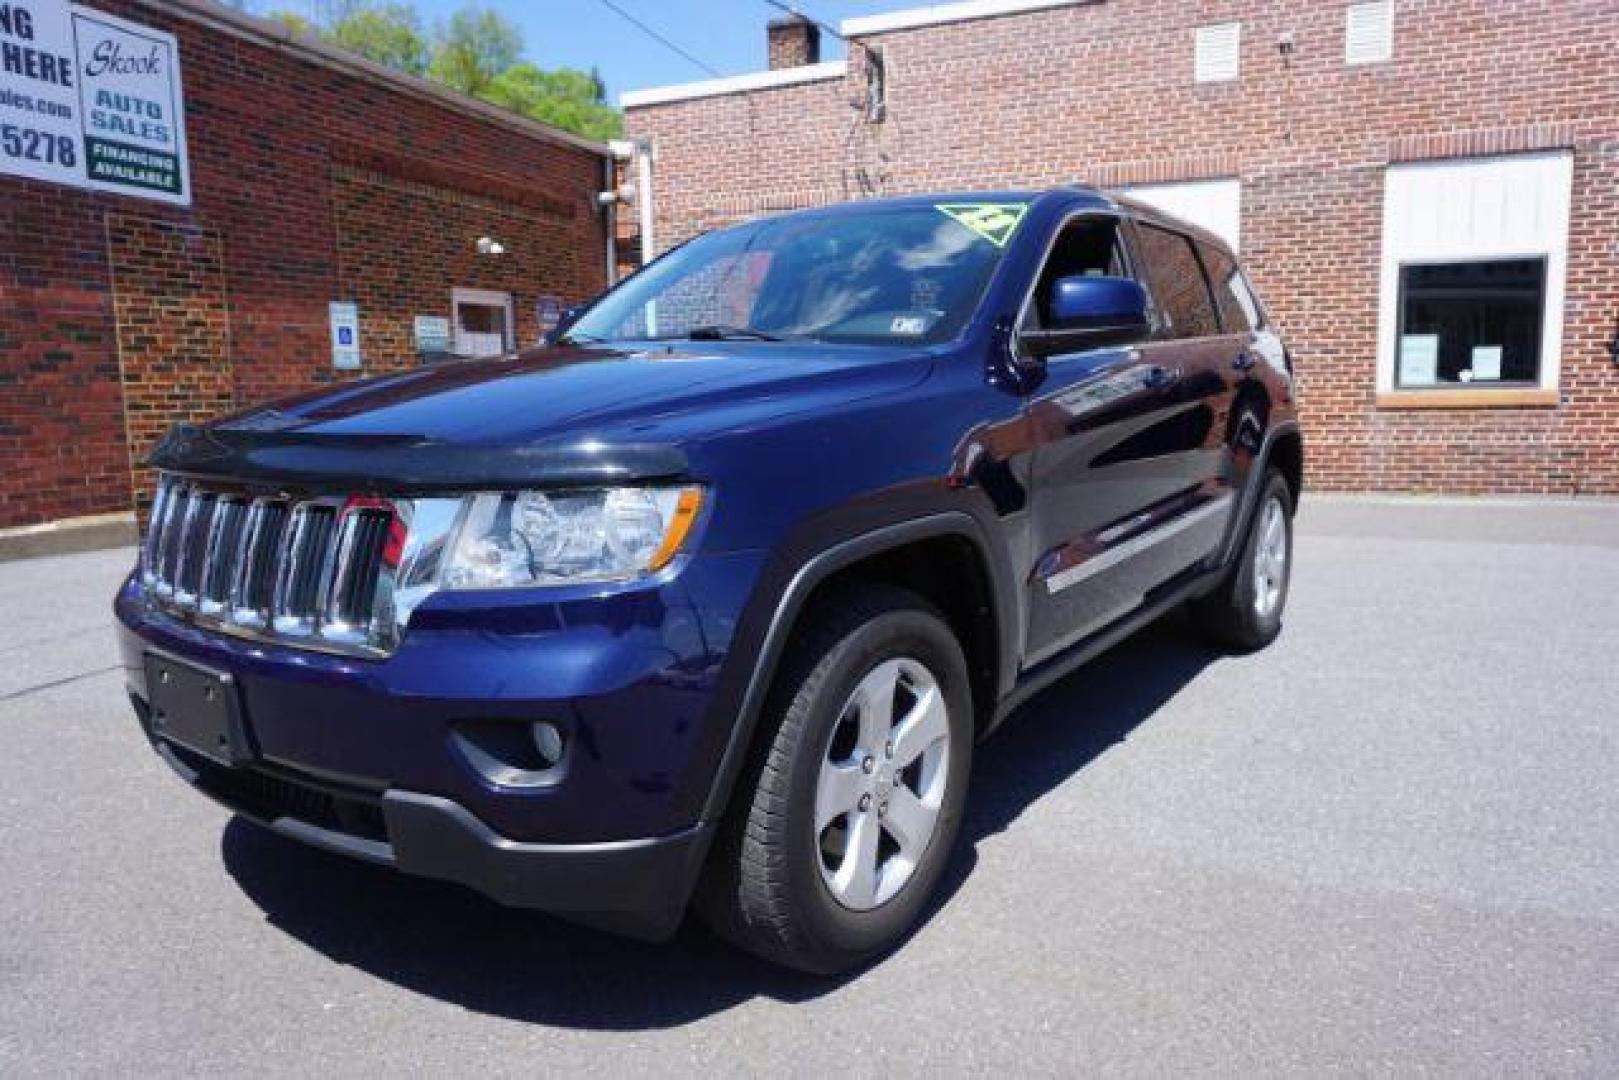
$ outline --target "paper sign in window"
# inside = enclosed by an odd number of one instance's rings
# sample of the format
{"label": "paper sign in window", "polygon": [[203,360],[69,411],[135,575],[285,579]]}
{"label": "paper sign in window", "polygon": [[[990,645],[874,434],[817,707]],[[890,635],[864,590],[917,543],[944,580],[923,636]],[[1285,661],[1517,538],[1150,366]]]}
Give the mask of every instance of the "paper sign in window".
{"label": "paper sign in window", "polygon": [[1503,346],[1475,346],[1471,353],[1471,366],[1473,381],[1492,381],[1502,379]]}
{"label": "paper sign in window", "polygon": [[1435,385],[1438,381],[1439,336],[1427,334],[1415,335],[1406,335],[1401,338],[1399,368],[1399,381],[1401,385],[1410,386]]}

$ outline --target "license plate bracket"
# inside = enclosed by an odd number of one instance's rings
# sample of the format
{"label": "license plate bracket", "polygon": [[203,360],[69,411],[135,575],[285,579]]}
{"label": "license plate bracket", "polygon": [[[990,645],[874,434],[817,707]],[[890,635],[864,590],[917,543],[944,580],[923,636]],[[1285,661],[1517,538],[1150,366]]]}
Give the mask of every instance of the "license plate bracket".
{"label": "license plate bracket", "polygon": [[234,676],[151,650],[144,657],[153,734],[229,768],[240,765],[254,758],[241,710],[239,689]]}

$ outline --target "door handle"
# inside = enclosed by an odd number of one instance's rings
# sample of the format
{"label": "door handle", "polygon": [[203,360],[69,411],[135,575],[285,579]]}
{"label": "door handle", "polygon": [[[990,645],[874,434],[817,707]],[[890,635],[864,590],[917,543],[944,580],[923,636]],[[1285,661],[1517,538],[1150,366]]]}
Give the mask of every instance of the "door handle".
{"label": "door handle", "polygon": [[1143,376],[1143,385],[1148,389],[1159,389],[1173,382],[1178,375],[1175,371],[1160,365],[1155,365],[1147,368]]}
{"label": "door handle", "polygon": [[1256,355],[1245,349],[1236,356],[1232,362],[1234,369],[1241,371],[1247,371],[1255,367],[1258,361]]}

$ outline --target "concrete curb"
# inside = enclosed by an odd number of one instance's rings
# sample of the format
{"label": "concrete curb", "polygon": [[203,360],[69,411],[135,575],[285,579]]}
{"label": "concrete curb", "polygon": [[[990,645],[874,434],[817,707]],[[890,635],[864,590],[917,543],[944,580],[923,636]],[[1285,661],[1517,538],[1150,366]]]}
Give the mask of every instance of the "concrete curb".
{"label": "concrete curb", "polygon": [[0,562],[49,555],[58,555],[135,545],[139,540],[133,512],[125,511],[62,520],[43,524],[0,529]]}
{"label": "concrete curb", "polygon": [[1303,501],[1350,506],[1485,508],[1556,508],[1619,509],[1619,496],[1599,495],[1482,494],[1470,495],[1431,493],[1363,492],[1312,489],[1306,484]]}

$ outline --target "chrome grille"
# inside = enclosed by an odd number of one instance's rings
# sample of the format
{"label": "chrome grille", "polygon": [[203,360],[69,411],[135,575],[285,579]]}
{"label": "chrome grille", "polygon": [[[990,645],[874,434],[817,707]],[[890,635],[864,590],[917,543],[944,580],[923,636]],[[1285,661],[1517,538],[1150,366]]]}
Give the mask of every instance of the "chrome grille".
{"label": "chrome grille", "polygon": [[223,613],[230,599],[234,565],[247,512],[245,500],[239,497],[219,496],[215,502],[205,542],[202,564],[207,570],[200,576],[198,592],[198,609],[207,614],[216,615]]}
{"label": "chrome grille", "polygon": [[320,610],[320,595],[329,576],[329,562],[334,553],[331,542],[335,512],[331,506],[305,502],[293,506],[276,564],[272,606],[274,628],[279,632],[307,633],[316,621]]}
{"label": "chrome grille", "polygon": [[199,491],[192,491],[188,496],[181,522],[172,595],[177,604],[187,607],[197,606],[209,531],[217,496]]}
{"label": "chrome grille", "polygon": [[140,558],[141,581],[154,601],[166,610],[231,633],[340,652],[374,655],[390,652],[394,642],[391,591],[380,580],[393,572],[387,557],[397,558],[402,525],[393,505],[372,499],[255,497],[167,476],[160,483]]}
{"label": "chrome grille", "polygon": [[377,595],[378,575],[355,572],[358,566],[381,565],[393,523],[391,515],[375,509],[361,509],[344,516],[336,545],[337,559],[330,592],[324,610],[327,625],[351,628],[363,625],[374,610]]}
{"label": "chrome grille", "polygon": [[243,625],[262,627],[267,625],[274,578],[274,568],[288,511],[284,501],[259,497],[252,502],[233,569],[230,603],[233,621]]}

